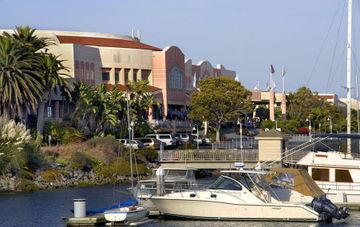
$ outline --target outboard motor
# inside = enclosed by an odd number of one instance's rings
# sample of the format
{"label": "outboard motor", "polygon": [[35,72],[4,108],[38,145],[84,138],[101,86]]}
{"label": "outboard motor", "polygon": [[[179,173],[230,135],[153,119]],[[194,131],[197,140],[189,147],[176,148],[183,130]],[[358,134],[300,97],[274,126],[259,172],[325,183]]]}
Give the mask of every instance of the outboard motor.
{"label": "outboard motor", "polygon": [[347,218],[350,214],[349,213],[349,209],[345,207],[338,207],[334,204],[328,199],[324,196],[323,197],[315,198],[311,201],[311,206],[314,210],[320,214],[321,220],[322,221],[327,223],[331,223],[332,222],[332,218],[334,218],[338,219],[338,220]]}

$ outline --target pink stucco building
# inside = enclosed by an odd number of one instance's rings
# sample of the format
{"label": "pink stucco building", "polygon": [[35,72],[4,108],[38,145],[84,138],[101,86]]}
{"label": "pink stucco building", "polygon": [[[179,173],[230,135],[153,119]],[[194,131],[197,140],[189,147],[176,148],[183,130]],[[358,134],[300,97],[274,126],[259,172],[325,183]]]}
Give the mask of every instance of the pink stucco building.
{"label": "pink stucco building", "polygon": [[[182,118],[186,116],[186,111],[190,93],[194,90],[194,77],[196,77],[196,81],[208,77],[226,76],[234,79],[236,75],[235,71],[225,69],[225,67],[221,65],[214,67],[207,61],[202,61],[197,64],[193,64],[191,59],[185,59],[185,55],[180,48],[173,46],[167,47],[163,49],[142,43],[137,37],[122,36],[110,34],[79,32],[37,30],[35,35],[48,38],[56,44],[49,47],[49,51],[60,57],[65,65],[68,69],[66,73],[70,75],[70,80],[75,81],[80,81],[95,85],[102,83],[110,85],[116,85],[120,90],[124,90],[126,85],[129,81],[142,80],[148,80],[151,87],[151,90],[161,104],[160,108],[152,108],[149,112],[149,120],[156,119]],[[66,106],[64,101],[58,96],[58,99],[54,98],[50,106],[51,111],[46,111],[48,116],[50,112],[52,118],[62,118],[64,114],[64,110]],[[11,33],[13,30],[0,30],[0,34],[4,31]]]}

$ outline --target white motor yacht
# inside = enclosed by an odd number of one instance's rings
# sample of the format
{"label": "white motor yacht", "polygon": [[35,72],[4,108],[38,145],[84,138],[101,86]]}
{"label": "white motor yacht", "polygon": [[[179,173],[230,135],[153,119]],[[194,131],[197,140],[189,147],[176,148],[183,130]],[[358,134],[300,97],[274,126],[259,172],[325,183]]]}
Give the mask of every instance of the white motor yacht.
{"label": "white motor yacht", "polygon": [[150,199],[164,216],[195,219],[224,220],[254,220],[299,221],[318,221],[331,222],[333,218],[341,219],[349,216],[347,208],[338,208],[329,200],[324,197],[324,193],[304,170],[284,168],[279,168],[268,171],[244,170],[237,170],[223,171],[221,176],[207,189],[197,190],[191,190],[166,194],[161,196],[152,196]]}
{"label": "white motor yacht", "polygon": [[297,165],[307,168],[308,172],[319,186],[326,194],[329,199],[336,203],[360,203],[360,159],[356,159],[350,154],[345,154],[341,152],[330,151],[328,152],[310,152],[297,162]]}

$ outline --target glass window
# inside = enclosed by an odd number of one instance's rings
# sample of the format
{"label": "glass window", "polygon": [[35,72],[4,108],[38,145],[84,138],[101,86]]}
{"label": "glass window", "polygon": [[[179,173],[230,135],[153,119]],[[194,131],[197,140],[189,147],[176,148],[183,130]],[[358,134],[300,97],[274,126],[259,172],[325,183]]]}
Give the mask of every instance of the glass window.
{"label": "glass window", "polygon": [[117,69],[115,71],[115,82],[118,83],[119,81],[119,75],[120,71],[121,70]]}
{"label": "glass window", "polygon": [[145,69],[141,70],[141,76],[142,80],[149,80],[149,75],[150,77],[151,70],[143,70]]}
{"label": "glass window", "polygon": [[105,81],[109,81],[110,79],[110,73],[107,71],[103,71],[102,74],[102,80]]}
{"label": "glass window", "polygon": [[242,190],[242,186],[240,184],[233,180],[233,179],[221,176],[208,188],[213,189],[230,190]]}
{"label": "glass window", "polygon": [[170,71],[169,76],[169,86],[170,88],[181,89],[182,87],[182,83],[183,73],[180,69],[178,65],[173,65]]}
{"label": "glass window", "polygon": [[329,169],[317,168],[312,168],[312,177],[314,180],[321,181],[329,181]]}
{"label": "glass window", "polygon": [[353,181],[350,173],[349,170],[344,170],[336,169],[335,172],[335,181],[338,182],[347,182],[352,183]]}
{"label": "glass window", "polygon": [[168,135],[159,135],[159,138],[162,139],[169,139],[172,138]]}
{"label": "glass window", "polygon": [[124,74],[124,80],[125,84],[128,84],[129,79],[129,75],[130,69],[125,69]]}

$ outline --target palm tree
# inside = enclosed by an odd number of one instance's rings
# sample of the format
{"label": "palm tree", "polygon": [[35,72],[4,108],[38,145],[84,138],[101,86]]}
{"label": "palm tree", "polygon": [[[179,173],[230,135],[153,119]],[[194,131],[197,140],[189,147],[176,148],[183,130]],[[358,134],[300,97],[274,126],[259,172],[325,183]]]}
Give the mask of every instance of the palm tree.
{"label": "palm tree", "polygon": [[52,54],[45,53],[41,55],[41,60],[40,71],[43,79],[44,91],[43,95],[39,103],[37,117],[37,129],[40,134],[44,133],[43,132],[44,124],[44,117],[45,103],[47,102],[51,105],[51,97],[52,93],[58,94],[60,90],[64,94],[70,94],[68,84],[64,77],[68,75],[64,72],[68,69],[63,65],[63,61],[58,59],[58,57]]}
{"label": "palm tree", "polygon": [[25,116],[24,114],[35,110],[38,103],[43,94],[42,78],[37,69],[39,66],[38,58],[30,48],[24,48],[22,43],[15,40],[9,36],[5,35],[0,37],[0,113],[7,117]]}

